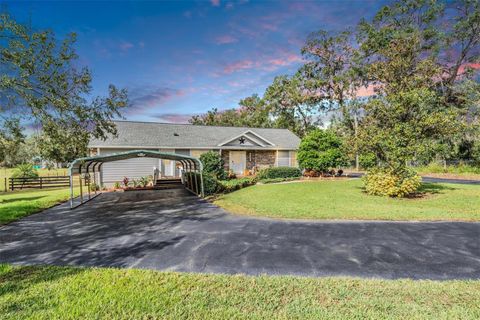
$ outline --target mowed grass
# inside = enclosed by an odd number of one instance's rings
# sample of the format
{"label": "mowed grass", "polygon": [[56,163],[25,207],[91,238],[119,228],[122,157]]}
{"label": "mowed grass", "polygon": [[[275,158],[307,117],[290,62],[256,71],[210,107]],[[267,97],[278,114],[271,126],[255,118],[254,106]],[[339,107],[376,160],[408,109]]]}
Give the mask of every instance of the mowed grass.
{"label": "mowed grass", "polygon": [[[14,221],[31,214],[36,213],[57,204],[68,200],[70,196],[70,188],[56,188],[54,189],[28,189],[11,192],[0,193],[0,225]],[[77,195],[79,190],[74,190]]]}
{"label": "mowed grass", "polygon": [[269,185],[258,185],[250,187],[222,196],[215,201],[216,204],[231,212],[242,214],[279,218],[310,219],[354,219],[377,220],[449,220],[476,221],[480,220],[480,186],[476,185],[444,184],[424,184],[421,190],[425,195],[421,198],[397,199],[366,195],[363,191],[362,183],[358,178],[349,180],[330,180],[310,182],[311,181]]}
{"label": "mowed grass", "polygon": [[283,276],[204,275],[129,269],[113,269],[57,267],[15,267],[0,264],[0,307],[3,319],[387,319],[480,319],[480,281],[450,281],[374,280],[343,278],[307,278]]}

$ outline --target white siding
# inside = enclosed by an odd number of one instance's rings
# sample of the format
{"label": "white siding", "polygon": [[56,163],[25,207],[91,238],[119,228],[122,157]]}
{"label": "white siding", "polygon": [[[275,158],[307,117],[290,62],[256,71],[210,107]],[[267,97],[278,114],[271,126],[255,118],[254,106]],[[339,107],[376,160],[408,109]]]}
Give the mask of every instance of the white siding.
{"label": "white siding", "polygon": [[[103,184],[110,187],[113,183],[122,181],[124,177],[128,177],[130,179],[137,179],[143,176],[153,175],[153,167],[159,167],[159,160],[155,158],[135,158],[104,163],[102,167],[102,172]],[[106,155],[114,153],[130,151],[135,149],[105,149],[101,148],[99,155]]]}

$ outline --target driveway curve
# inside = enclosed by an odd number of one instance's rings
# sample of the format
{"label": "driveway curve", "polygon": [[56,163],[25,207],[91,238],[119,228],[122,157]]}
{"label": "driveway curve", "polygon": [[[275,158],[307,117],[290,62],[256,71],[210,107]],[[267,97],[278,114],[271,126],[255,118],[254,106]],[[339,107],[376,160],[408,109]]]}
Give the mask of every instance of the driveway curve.
{"label": "driveway curve", "polygon": [[480,279],[480,223],[452,222],[422,222],[290,221],[252,218],[232,215],[217,207],[182,190],[161,190],[103,194],[85,205],[70,211],[66,203],[23,219],[0,228],[0,263],[123,267],[194,272],[317,276],[350,276],[361,277],[431,279]]}

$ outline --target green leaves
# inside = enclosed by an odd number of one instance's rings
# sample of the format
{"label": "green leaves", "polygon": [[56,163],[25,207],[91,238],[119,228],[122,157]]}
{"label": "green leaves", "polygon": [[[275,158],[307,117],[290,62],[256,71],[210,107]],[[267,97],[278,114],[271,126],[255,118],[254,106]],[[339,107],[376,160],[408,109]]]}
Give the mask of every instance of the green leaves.
{"label": "green leaves", "polygon": [[[44,128],[44,136],[50,140],[58,150],[46,153],[47,159],[58,161],[69,161],[73,155],[85,154],[87,140],[92,136],[103,139],[109,134],[115,134],[115,127],[112,121],[115,117],[120,117],[120,112],[128,103],[126,91],[110,87],[108,97],[98,97],[89,102],[86,98],[91,92],[91,72],[86,68],[77,69],[77,55],[73,47],[77,35],[71,34],[60,42],[51,31],[35,31],[18,23],[7,14],[0,14],[0,37],[2,41],[0,47],[0,65],[2,72],[0,79],[0,121],[5,133],[9,128],[5,125],[13,119],[21,117]],[[76,152],[61,149],[75,148]]]}
{"label": "green leaves", "polygon": [[342,149],[342,144],[340,138],[331,131],[318,129],[311,132],[305,137],[302,140],[299,149],[298,156],[298,160],[300,167],[309,170],[314,170],[320,172],[326,172],[330,169],[346,164],[345,156]]}

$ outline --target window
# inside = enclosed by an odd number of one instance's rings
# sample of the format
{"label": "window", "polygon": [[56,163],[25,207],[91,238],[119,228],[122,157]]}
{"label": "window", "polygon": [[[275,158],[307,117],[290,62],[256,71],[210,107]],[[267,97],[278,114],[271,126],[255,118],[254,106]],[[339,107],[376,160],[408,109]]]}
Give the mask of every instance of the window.
{"label": "window", "polygon": [[281,150],[283,151],[278,151],[277,167],[278,166],[290,166],[290,160],[289,151],[285,151]]}

